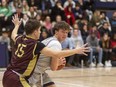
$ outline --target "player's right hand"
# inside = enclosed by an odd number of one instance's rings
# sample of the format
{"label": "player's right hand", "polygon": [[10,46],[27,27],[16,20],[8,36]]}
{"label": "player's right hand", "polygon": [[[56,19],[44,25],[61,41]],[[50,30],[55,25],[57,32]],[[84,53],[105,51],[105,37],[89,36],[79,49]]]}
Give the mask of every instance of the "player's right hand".
{"label": "player's right hand", "polygon": [[18,14],[16,14],[12,17],[12,21],[16,27],[16,25],[20,25],[22,21],[22,19],[19,19]]}
{"label": "player's right hand", "polygon": [[89,48],[87,43],[82,46],[80,47],[77,46],[76,48],[77,50],[77,54],[82,54],[87,56],[87,52],[90,52],[90,46]]}

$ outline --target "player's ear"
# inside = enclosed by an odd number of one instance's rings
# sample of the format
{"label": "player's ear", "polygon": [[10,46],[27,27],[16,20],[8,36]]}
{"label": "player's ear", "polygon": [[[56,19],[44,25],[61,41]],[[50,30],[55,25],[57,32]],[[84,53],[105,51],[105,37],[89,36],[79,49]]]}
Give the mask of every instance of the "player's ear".
{"label": "player's ear", "polygon": [[54,34],[57,34],[58,32],[56,29]]}
{"label": "player's ear", "polygon": [[38,31],[39,30],[34,30],[33,34],[36,36]]}

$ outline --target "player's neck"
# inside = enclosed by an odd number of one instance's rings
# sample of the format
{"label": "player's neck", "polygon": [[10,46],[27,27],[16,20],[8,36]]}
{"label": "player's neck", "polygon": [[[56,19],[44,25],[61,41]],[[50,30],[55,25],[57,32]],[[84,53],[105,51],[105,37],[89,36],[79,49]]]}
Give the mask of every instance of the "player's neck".
{"label": "player's neck", "polygon": [[62,42],[55,33],[54,37],[61,43]]}
{"label": "player's neck", "polygon": [[33,34],[28,34],[30,35],[26,35],[26,36],[35,40],[36,40],[36,39]]}

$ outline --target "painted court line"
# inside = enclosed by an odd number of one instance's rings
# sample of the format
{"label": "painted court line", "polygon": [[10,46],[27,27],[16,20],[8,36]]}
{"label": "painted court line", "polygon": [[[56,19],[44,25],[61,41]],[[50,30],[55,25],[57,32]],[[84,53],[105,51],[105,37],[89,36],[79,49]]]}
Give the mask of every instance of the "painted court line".
{"label": "painted court line", "polygon": [[67,87],[88,87],[90,86],[86,86],[83,84],[84,85],[78,84],[69,83],[57,81],[55,83],[59,84],[60,85],[67,85]]}

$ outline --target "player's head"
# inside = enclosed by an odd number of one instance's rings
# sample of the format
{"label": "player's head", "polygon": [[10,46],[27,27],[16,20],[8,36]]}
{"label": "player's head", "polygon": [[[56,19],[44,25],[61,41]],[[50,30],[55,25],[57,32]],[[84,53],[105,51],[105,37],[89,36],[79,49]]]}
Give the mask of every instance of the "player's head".
{"label": "player's head", "polygon": [[41,26],[40,22],[36,20],[31,19],[28,21],[27,22],[25,26],[25,29],[26,35],[30,35],[33,36],[34,39],[39,39],[41,31],[40,32]]}
{"label": "player's head", "polygon": [[69,24],[63,21],[59,21],[61,22],[57,22],[54,26],[54,31],[55,35],[60,42],[64,41],[67,37],[68,33],[70,29]]}

